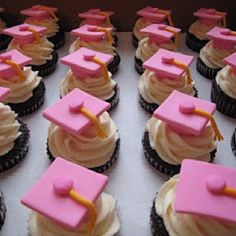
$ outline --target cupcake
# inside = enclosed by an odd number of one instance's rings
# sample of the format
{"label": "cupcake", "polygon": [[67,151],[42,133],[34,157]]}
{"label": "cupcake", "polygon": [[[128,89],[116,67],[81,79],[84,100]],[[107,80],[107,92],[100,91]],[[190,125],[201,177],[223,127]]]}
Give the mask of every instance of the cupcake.
{"label": "cupcake", "polygon": [[44,102],[45,86],[42,78],[38,76],[38,72],[31,71],[31,67],[24,67],[31,63],[32,59],[22,54],[15,49],[12,50],[7,52],[0,55],[0,87],[10,88],[11,92],[8,97],[4,101],[4,103],[9,105],[13,111],[14,111],[21,117],[32,113],[38,109],[42,106]]}
{"label": "cupcake", "polygon": [[112,74],[107,70],[107,65],[113,60],[113,56],[109,54],[102,53],[95,51],[83,47],[72,53],[62,58],[61,57],[61,62],[66,65],[70,66],[71,69],[68,71],[65,77],[61,82],[60,87],[60,93],[61,97],[63,97],[74,89],[78,88],[89,94],[107,102],[110,103],[110,107],[109,111],[113,110],[117,105],[119,101],[119,88],[116,82],[111,79]]}
{"label": "cupcake", "polygon": [[214,79],[219,71],[224,67],[224,63],[223,59],[228,56],[234,53],[236,50],[235,45],[236,47],[236,32],[230,31],[229,29],[225,29],[218,27],[214,27],[212,30],[207,33],[207,36],[212,40],[209,42],[201,49],[200,54],[197,61],[197,70],[198,70],[200,74],[209,79]]}
{"label": "cupcake", "polygon": [[54,45],[48,41],[46,37],[42,35],[48,30],[44,27],[26,24],[22,24],[17,26],[16,26],[3,30],[3,34],[4,33],[13,37],[13,39],[10,43],[7,49],[8,50],[16,49],[23,54],[33,59],[32,60],[31,67],[33,71],[38,71],[40,76],[45,76],[50,74],[56,69],[57,59],[58,61],[58,56],[57,52],[53,49]]}
{"label": "cupcake", "polygon": [[173,177],[162,186],[157,194],[153,204],[150,217],[152,234],[154,236],[175,236],[180,235],[203,236],[234,236],[236,233],[236,215],[234,215],[236,202],[236,186],[235,181],[236,173],[235,169],[225,167],[220,165],[216,165],[192,160],[185,160],[182,165],[180,174]]}
{"label": "cupcake", "polygon": [[[81,26],[86,24],[89,25],[93,25],[101,27],[110,28],[112,28],[114,32],[116,29],[112,23],[110,19],[110,17],[115,13],[112,11],[104,11],[100,9],[91,9],[87,11],[81,13],[80,12],[78,16],[82,19],[83,19],[80,25]],[[112,35],[114,39],[114,46],[116,47],[118,44],[118,40],[117,36],[116,36],[113,31]]]}
{"label": "cupcake", "polygon": [[111,73],[115,73],[118,69],[118,67],[120,63],[120,57],[116,50],[116,49],[113,45],[113,39],[111,34],[112,28],[103,28],[92,25],[84,25],[74,30],[70,33],[78,38],[70,45],[69,52],[71,53],[77,50],[81,47],[85,47],[92,50],[113,55],[114,57],[113,61],[108,65],[108,69]]}
{"label": "cupcake", "polygon": [[164,49],[159,49],[158,52],[144,63],[143,66],[146,70],[140,78],[139,81],[139,102],[144,109],[148,112],[152,114],[167,98],[175,89],[183,93],[193,96],[197,97],[197,91],[192,80],[189,67],[193,60],[193,56],[190,56],[179,53],[172,52]]}
{"label": "cupcake", "polygon": [[47,28],[47,29],[44,35],[45,35],[48,40],[54,44],[54,49],[57,49],[61,47],[65,44],[65,33],[61,28],[58,23],[59,23],[59,19],[56,15],[55,13],[56,13],[58,9],[56,8],[40,5],[36,5],[32,7],[27,9],[25,9],[20,11],[21,14],[28,17],[25,21],[27,24],[39,26]]}
{"label": "cupcake", "polygon": [[112,167],[118,157],[119,147],[119,136],[115,124],[110,117],[106,110],[109,110],[110,104],[104,101],[90,95],[78,89],[75,89],[69,93],[53,105],[45,110],[43,114],[45,118],[51,121],[48,131],[48,136],[47,149],[50,160],[54,160],[58,156],[80,165],[94,170],[98,172],[103,172]]}
{"label": "cupcake", "polygon": [[4,199],[3,192],[0,191],[0,231],[5,221],[6,213],[6,208]]}
{"label": "cupcake", "polygon": [[[26,155],[28,151],[29,143],[28,144],[29,138],[29,131],[25,123],[17,117],[17,114],[13,111],[12,111],[10,107],[0,102],[0,141],[1,139],[0,148],[0,172],[5,171],[14,166],[22,160]],[[10,89],[0,87],[0,101],[2,101],[10,94]]]}
{"label": "cupcake", "polygon": [[148,36],[141,40],[136,51],[135,60],[135,68],[138,73],[141,74],[144,72],[144,68],[142,67],[143,63],[153,56],[160,48],[166,49],[172,51],[177,51],[177,49],[179,42],[179,35],[180,29],[164,25],[154,24],[152,24],[141,30],[141,32],[148,34]]}
{"label": "cupcake", "polygon": [[[2,31],[6,28],[6,24],[0,17],[0,50],[2,50],[6,48],[7,48],[8,45],[11,39],[9,36],[3,34]],[[3,11],[4,13],[4,8],[0,7],[0,15]]]}
{"label": "cupcake", "polygon": [[213,80],[211,94],[211,101],[215,103],[216,103],[217,109],[218,110],[224,114],[231,117],[236,118],[236,53],[235,53],[230,56],[224,59],[223,61],[226,65],[223,69],[219,71],[215,79]]}
{"label": "cupcake", "polygon": [[231,144],[232,150],[236,157],[236,128],[232,136],[231,140]]}
{"label": "cupcake", "polygon": [[120,224],[116,212],[116,200],[110,195],[103,192],[108,182],[108,177],[89,170],[58,157],[55,161],[21,199],[22,204],[23,204],[32,210],[30,214],[28,230],[29,230],[29,235],[34,236],[50,235],[51,236],[63,236],[86,235],[112,236],[117,234],[120,228]]}
{"label": "cupcake", "polygon": [[152,118],[149,119],[146,125],[146,130],[144,134],[143,141],[144,154],[149,163],[156,169],[165,174],[172,176],[180,171],[181,164],[184,159],[193,159],[208,162],[212,162],[215,157],[217,141],[224,140],[219,130],[213,117],[213,114],[216,109],[216,105],[210,102],[199,99],[182,93],[178,91],[173,91],[171,95],[165,100],[154,113]]}
{"label": "cupcake", "polygon": [[140,31],[142,29],[152,24],[167,24],[171,26],[175,26],[174,25],[171,15],[171,11],[148,6],[138,11],[137,12],[136,14],[140,17],[135,23],[132,36],[132,43],[135,48],[139,47],[138,46],[139,41],[143,39],[148,36],[145,33]]}
{"label": "cupcake", "polygon": [[225,12],[219,12],[214,9],[210,9],[202,8],[192,14],[197,17],[198,17],[198,20],[193,23],[190,27],[187,33],[186,38],[186,45],[191,49],[196,52],[199,52],[209,41],[208,36],[207,38],[207,33],[211,30],[216,26],[219,26],[226,27],[226,17],[227,13]]}

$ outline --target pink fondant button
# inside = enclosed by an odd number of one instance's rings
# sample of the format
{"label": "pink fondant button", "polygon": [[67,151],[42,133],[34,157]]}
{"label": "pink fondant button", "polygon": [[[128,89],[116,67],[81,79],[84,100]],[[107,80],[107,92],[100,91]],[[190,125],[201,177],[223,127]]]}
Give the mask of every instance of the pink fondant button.
{"label": "pink fondant button", "polygon": [[79,100],[71,100],[69,106],[70,111],[75,112],[79,111],[83,105],[83,101]]}
{"label": "pink fondant button", "polygon": [[91,8],[90,13],[94,13],[95,14],[100,12],[101,10],[98,8],[94,9],[92,9]]}
{"label": "pink fondant button", "polygon": [[155,8],[153,7],[148,10],[152,13],[154,13],[158,12],[158,8]]}
{"label": "pink fondant button", "polygon": [[162,30],[166,29],[166,25],[158,25],[158,29],[161,30]]}
{"label": "pink fondant button", "polygon": [[165,55],[164,57],[163,55],[161,59],[163,63],[168,63],[169,64],[173,62],[174,61],[174,57],[170,55]]}
{"label": "pink fondant button", "polygon": [[220,34],[225,35],[230,35],[231,31],[230,29],[222,29],[220,32]]}
{"label": "pink fondant button", "polygon": [[69,178],[62,178],[54,180],[53,185],[54,192],[59,195],[64,196],[68,195],[68,194],[73,187],[73,180]]}
{"label": "pink fondant button", "polygon": [[91,52],[87,52],[87,53],[83,55],[83,58],[86,60],[91,60],[97,55],[95,53]]}
{"label": "pink fondant button", "polygon": [[87,27],[88,31],[96,31],[98,29],[96,28],[98,27],[94,26],[91,25]]}
{"label": "pink fondant button", "polygon": [[185,102],[181,102],[180,106],[179,104],[179,109],[182,113],[189,114],[193,112],[195,108],[195,106],[193,102],[189,101],[183,101]]}
{"label": "pink fondant button", "polygon": [[28,25],[23,25],[19,27],[19,30],[22,31],[26,31],[30,28],[29,27]]}
{"label": "pink fondant button", "polygon": [[4,61],[9,60],[10,60],[12,56],[10,55],[6,55],[2,54],[4,55],[0,55],[0,60],[4,62]]}
{"label": "pink fondant button", "polygon": [[222,193],[224,190],[226,186],[226,182],[224,178],[222,176],[218,175],[212,175],[208,177],[207,180],[206,184],[209,191],[213,193]]}
{"label": "pink fondant button", "polygon": [[210,9],[206,9],[206,13],[211,14],[215,14],[216,12],[216,10],[212,8]]}

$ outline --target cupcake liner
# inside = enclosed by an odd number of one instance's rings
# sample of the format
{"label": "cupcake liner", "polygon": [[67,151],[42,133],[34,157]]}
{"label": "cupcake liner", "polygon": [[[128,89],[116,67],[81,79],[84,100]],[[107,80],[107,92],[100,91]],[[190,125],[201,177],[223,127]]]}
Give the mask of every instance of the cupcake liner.
{"label": "cupcake liner", "polygon": [[136,47],[137,49],[139,41],[133,33],[132,35],[132,43],[135,49]]}
{"label": "cupcake liner", "polygon": [[[147,131],[145,131],[142,141],[143,146],[144,150],[145,157],[147,160],[155,169],[160,171],[161,172],[170,176],[174,176],[176,174],[180,172],[181,165],[173,165],[163,161],[156,151],[151,148],[149,140],[149,135]],[[216,149],[209,154],[211,154],[211,158],[210,162],[214,162],[213,161],[215,157]]]}
{"label": "cupcake liner", "polygon": [[236,141],[235,143],[236,137],[236,128],[232,136],[231,140],[231,144],[232,150],[235,156],[236,156]]}
{"label": "cupcake liner", "polygon": [[217,83],[215,79],[214,79],[212,84],[211,95],[211,101],[215,103],[216,103],[217,110],[226,115],[233,118],[236,118],[236,99],[232,98],[223,92],[220,87]]}
{"label": "cupcake liner", "polygon": [[142,67],[143,63],[141,59],[138,59],[135,55],[135,68],[138,73],[138,74],[142,75],[144,73],[145,69]]}
{"label": "cupcake liner", "polygon": [[65,36],[65,32],[61,30],[58,32],[53,36],[47,39],[54,44],[54,49],[56,50],[62,47],[63,46],[64,46],[66,40]]}
{"label": "cupcake liner", "polygon": [[113,74],[115,74],[118,70],[119,65],[121,60],[120,56],[116,51],[116,55],[114,57],[113,61],[107,66],[109,71]]}
{"label": "cupcake liner", "polygon": [[4,155],[0,157],[0,173],[5,171],[16,165],[18,163],[25,157],[28,151],[29,147],[29,129],[28,129],[26,124],[19,118],[17,118],[20,124],[20,129],[18,130],[22,133],[21,134],[16,141],[15,139],[15,144],[12,150],[11,150],[7,153]]}
{"label": "cupcake liner", "polygon": [[[102,173],[109,169],[113,166],[117,159],[119,154],[120,144],[120,139],[118,139],[116,143],[116,146],[114,151],[109,161],[104,164],[104,165],[92,168],[88,168],[99,173]],[[48,141],[47,144],[47,151],[48,157],[51,162],[55,160],[55,158],[50,151],[48,144]]]}
{"label": "cupcake liner", "polygon": [[6,49],[8,46],[12,38],[13,37],[7,36],[9,35],[0,34],[0,50]]}
{"label": "cupcake liner", "polygon": [[31,65],[31,67],[33,71],[37,71],[39,72],[38,75],[42,77],[46,76],[52,73],[56,68],[58,59],[58,55],[56,51],[53,51],[52,54],[52,59],[47,61],[48,62],[42,65]]}
{"label": "cupcake liner", "polygon": [[4,198],[4,196],[2,192],[0,192],[0,231],[5,221],[6,213],[6,208]]}
{"label": "cupcake liner", "polygon": [[187,32],[186,36],[186,40],[185,42],[188,47],[192,50],[196,52],[200,52],[200,50],[210,41],[206,40],[202,40],[198,39],[195,35],[189,32]]}
{"label": "cupcake liner", "polygon": [[200,58],[201,57],[198,57],[196,65],[197,69],[197,70],[202,76],[206,77],[206,78],[211,80],[215,78],[217,74],[221,69],[222,68],[216,69],[210,68],[206,66]]}
{"label": "cupcake liner", "polygon": [[106,102],[110,103],[111,106],[110,107],[107,111],[110,112],[114,110],[117,106],[119,102],[119,92],[120,90],[118,85],[117,84],[114,88],[114,90],[115,94],[109,99],[106,100]]}
{"label": "cupcake liner", "polygon": [[8,104],[11,108],[11,109],[17,113],[19,117],[25,116],[30,114],[39,109],[43,104],[44,103],[45,91],[46,90],[45,85],[43,81],[40,81],[39,85],[33,90],[33,94],[31,98],[26,101],[22,103],[12,104],[14,103],[8,103]]}

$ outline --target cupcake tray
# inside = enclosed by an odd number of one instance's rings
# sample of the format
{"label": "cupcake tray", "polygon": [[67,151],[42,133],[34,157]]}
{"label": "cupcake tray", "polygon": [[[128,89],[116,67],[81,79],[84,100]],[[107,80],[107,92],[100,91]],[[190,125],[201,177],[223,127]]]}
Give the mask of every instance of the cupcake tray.
{"label": "cupcake tray", "polygon": [[[138,82],[139,76],[134,68],[134,62],[135,50],[132,45],[132,34],[128,32],[117,33],[119,41],[118,51],[121,57],[121,62],[119,70],[113,77],[118,83],[120,87],[120,102],[118,106],[111,114],[111,116],[115,122],[119,131],[121,142],[119,160],[112,169],[106,173],[110,179],[106,191],[111,194],[117,199],[118,205],[118,212],[121,223],[121,228],[119,236],[147,236],[151,235],[149,221],[149,217],[153,199],[156,193],[164,182],[168,180],[168,177],[154,170],[149,164],[144,157],[142,146],[142,139],[146,121],[149,119],[150,115],[143,110],[138,101]],[[29,210],[20,203],[20,198],[41,175],[49,165],[49,161],[46,152],[46,144],[48,121],[42,117],[42,111],[49,106],[59,98],[59,84],[69,68],[58,63],[56,71],[52,74],[44,79],[46,86],[46,97],[44,106],[38,111],[24,119],[30,130],[30,147],[29,152],[25,159],[15,167],[4,173],[0,174],[0,187],[4,193],[7,209],[7,214],[5,223],[0,234],[3,236],[26,236],[28,222]],[[220,163],[230,167],[236,167],[236,159],[231,149],[230,142],[233,131],[236,126],[236,119],[229,118],[216,111],[215,115],[218,125],[224,136],[224,141],[219,143],[215,163]],[[185,35],[180,36],[182,44],[179,51],[188,54],[196,56],[191,68],[192,77],[196,82],[196,86],[200,98],[210,100],[211,81],[201,76],[196,70],[196,65],[197,53],[193,52],[185,46],[184,41]],[[58,51],[60,57],[68,54],[68,48],[72,40],[67,33],[67,42],[65,46]]]}

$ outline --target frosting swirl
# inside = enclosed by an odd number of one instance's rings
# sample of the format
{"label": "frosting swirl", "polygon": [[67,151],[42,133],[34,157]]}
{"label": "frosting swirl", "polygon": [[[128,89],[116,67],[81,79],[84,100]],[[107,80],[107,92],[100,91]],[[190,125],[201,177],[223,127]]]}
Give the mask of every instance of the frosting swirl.
{"label": "frosting swirl", "polygon": [[0,35],[2,32],[4,28],[5,30],[6,24],[1,18],[0,20]]}
{"label": "frosting swirl", "polygon": [[102,40],[94,42],[87,42],[80,40],[79,36],[71,45],[69,49],[69,53],[71,53],[77,50],[81,47],[85,47],[89,49],[113,55],[115,56],[116,54],[115,50],[117,50],[113,46],[109,44],[107,40]]}
{"label": "frosting swirl", "polygon": [[172,51],[176,51],[176,48],[173,42],[171,41],[167,43],[162,43],[158,45],[154,42],[150,42],[148,37],[147,37],[139,41],[139,45],[136,51],[136,57],[140,59],[144,62],[146,61],[151,57],[161,48],[166,49]]}
{"label": "frosting swirl", "polygon": [[60,87],[60,93],[62,97],[64,96],[75,88],[79,88],[84,91],[90,94],[103,100],[107,100],[111,98],[114,94],[114,87],[115,87],[117,83],[113,80],[111,78],[112,75],[109,71],[109,81],[105,81],[105,79],[103,75],[94,78],[89,76],[85,78],[81,79],[77,79],[76,77],[71,70],[69,70],[65,77],[61,82]]}
{"label": "frosting swirl", "polygon": [[90,168],[97,167],[102,165],[109,161],[115,149],[118,138],[118,133],[115,124],[109,116],[108,112],[104,112],[99,118],[99,122],[101,126],[108,136],[103,139],[97,136],[97,132],[95,126],[91,125],[83,134],[78,135],[74,135],[69,133],[57,126],[51,123],[49,127],[48,134],[48,142],[49,148],[54,157],[59,156],[72,162],[76,163],[85,167]]}
{"label": "frosting swirl", "polygon": [[14,39],[11,41],[7,49],[7,51],[9,51],[13,49],[16,49],[23,54],[27,56],[32,58],[33,60],[31,64],[36,65],[41,65],[46,63],[47,61],[52,59],[52,54],[54,45],[45,38],[47,37],[41,37],[39,43],[25,44],[23,45],[16,43]]}
{"label": "frosting swirl", "polygon": [[236,233],[236,224],[230,223],[226,221],[214,219],[214,218],[207,217],[184,213],[179,213],[175,212],[174,208],[174,204],[176,195],[176,187],[178,183],[179,177],[177,174],[164,184],[160,189],[155,201],[155,206],[157,214],[162,217],[165,226],[170,236],[201,236],[205,235],[210,236],[223,236],[221,235],[234,236]]}
{"label": "frosting swirl", "polygon": [[135,36],[139,41],[143,39],[145,36],[146,38],[146,34],[140,32],[140,30],[152,24],[153,23],[143,18],[139,18],[136,22],[133,30],[133,33]]}
{"label": "frosting swirl", "polygon": [[174,91],[172,90],[177,90],[186,94],[194,96],[195,92],[194,87],[194,81],[190,84],[188,84],[186,75],[184,74],[180,79],[176,79],[160,78],[158,76],[155,72],[147,70],[145,70],[139,81],[139,91],[141,95],[145,100],[146,102],[151,103],[155,103],[159,105]]}
{"label": "frosting swirl", "polygon": [[223,69],[219,71],[216,77],[216,82],[223,92],[228,95],[228,96],[233,98],[236,99],[236,74],[234,74],[231,70],[230,66],[227,65],[227,66],[223,68]]}
{"label": "frosting swirl", "polygon": [[200,58],[204,63],[207,66],[214,69],[223,68],[224,66],[223,59],[232,54],[236,51],[236,49],[227,50],[225,49],[218,49],[213,47],[213,43],[214,42],[210,41],[201,49],[200,54]]}
{"label": "frosting swirl", "polygon": [[0,104],[0,156],[2,156],[5,154],[6,154],[13,148],[15,144],[15,140],[21,135],[21,132],[19,132],[20,124],[16,119],[17,115],[14,111],[12,111],[10,107],[1,103]]}
{"label": "frosting swirl", "polygon": [[102,193],[100,197],[97,201],[95,205],[98,211],[98,218],[94,230],[93,234],[88,234],[86,226],[86,222],[79,227],[73,231],[63,228],[58,225],[49,219],[37,213],[32,211],[30,216],[29,225],[29,231],[31,236],[45,236],[43,235],[52,236],[90,236],[88,235],[95,236],[112,236],[116,234],[120,229],[120,225],[119,221],[117,217],[115,206],[116,206],[116,202],[114,198],[106,193]]}
{"label": "frosting swirl", "polygon": [[32,97],[33,95],[33,91],[39,84],[42,78],[38,76],[38,72],[36,72],[32,71],[30,67],[25,67],[24,70],[24,74],[26,79],[23,82],[21,79],[18,75],[15,76],[10,79],[4,79],[0,77],[0,86],[10,88],[11,92],[9,96],[3,101],[6,103],[21,103],[26,101]]}
{"label": "frosting swirl", "polygon": [[184,159],[193,159],[203,161],[210,161],[211,157],[210,153],[216,148],[216,144],[214,140],[214,133],[213,129],[210,124],[206,125],[203,130],[200,136],[185,136],[178,133],[173,130],[164,122],[153,117],[149,119],[146,125],[146,128],[149,133],[149,137],[150,145],[158,154],[161,158],[163,160],[168,163],[175,165],[180,165]]}

